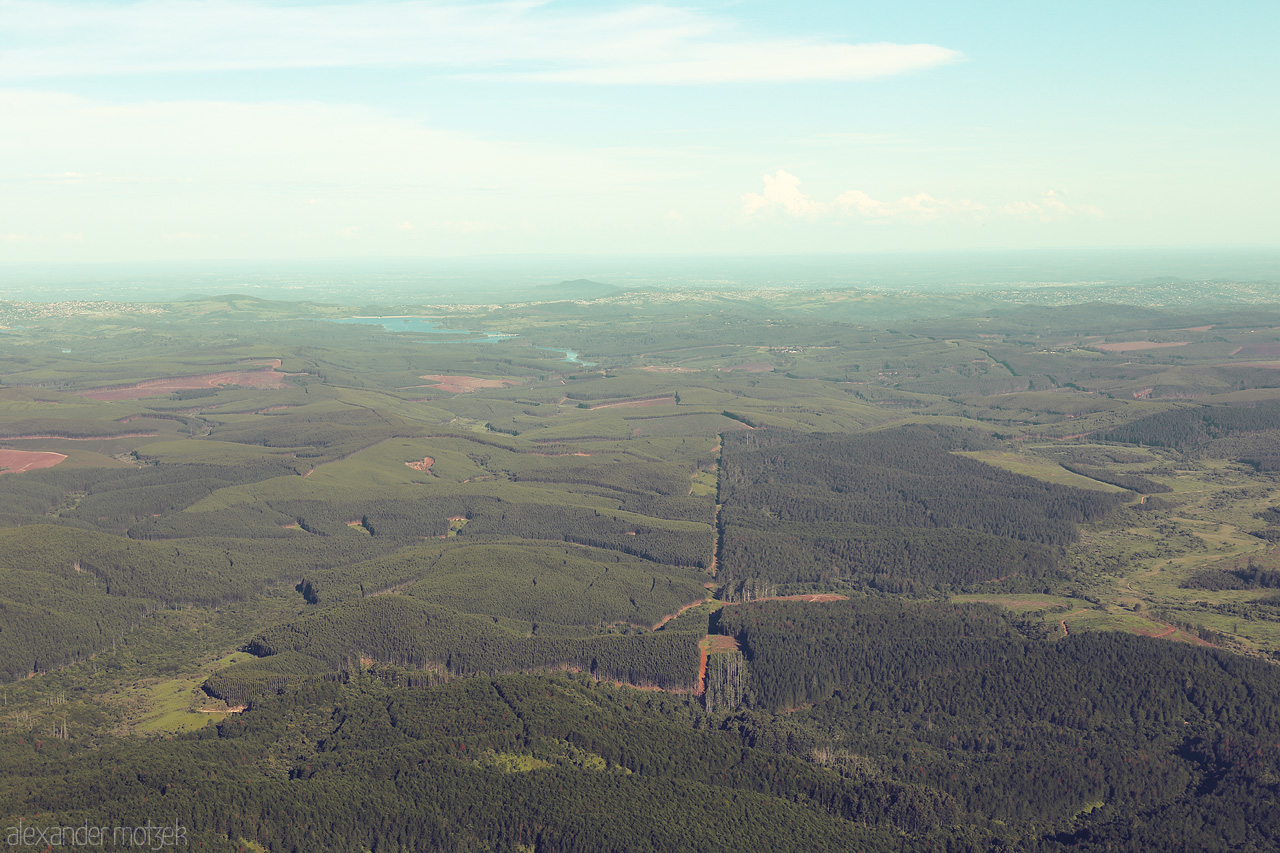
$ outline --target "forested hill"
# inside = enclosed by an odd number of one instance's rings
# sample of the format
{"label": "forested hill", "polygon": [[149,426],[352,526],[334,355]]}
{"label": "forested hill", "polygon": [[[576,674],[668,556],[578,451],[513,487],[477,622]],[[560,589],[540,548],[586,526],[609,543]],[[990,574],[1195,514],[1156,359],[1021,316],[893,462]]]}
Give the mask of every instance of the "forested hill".
{"label": "forested hill", "polygon": [[1055,485],[999,469],[951,452],[984,446],[984,437],[971,431],[909,426],[855,435],[803,435],[779,431],[747,431],[725,434],[721,478],[722,567],[733,578],[757,577],[779,582],[818,582],[854,578],[895,592],[944,584],[962,585],[1017,575],[1035,578],[1057,569],[1059,549],[1074,539],[1077,524],[1103,517],[1120,503],[1116,495]]}
{"label": "forested hill", "polygon": [[[792,709],[781,726],[776,716],[745,711],[734,718],[745,742],[797,753],[823,754],[831,765],[850,773],[907,778],[943,792],[964,813],[986,814],[1009,824],[1045,828],[1039,844],[1098,850],[1275,850],[1280,837],[1280,667],[1212,650],[1110,632],[1075,635],[1053,643],[1033,623],[1020,623],[995,608],[912,603],[880,597],[822,604],[776,601],[727,606],[717,629],[739,641],[748,665],[747,704],[766,709]],[[1039,849],[1029,837],[1015,849]]]}

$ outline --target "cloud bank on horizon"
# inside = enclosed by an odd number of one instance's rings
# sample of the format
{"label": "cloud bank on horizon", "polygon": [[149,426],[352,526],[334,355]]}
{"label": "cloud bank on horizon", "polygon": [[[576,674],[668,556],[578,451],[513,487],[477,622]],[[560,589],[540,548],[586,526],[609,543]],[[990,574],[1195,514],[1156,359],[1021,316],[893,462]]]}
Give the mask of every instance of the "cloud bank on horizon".
{"label": "cloud bank on horizon", "polygon": [[1020,200],[992,206],[970,199],[939,199],[927,193],[918,193],[890,202],[875,199],[862,191],[854,189],[844,191],[829,202],[818,201],[801,191],[799,178],[779,169],[775,175],[763,175],[764,188],[761,193],[746,192],[742,196],[742,211],[745,216],[752,217],[760,214],[781,213],[793,218],[813,220],[827,216],[858,216],[876,220],[896,219],[923,222],[949,217],[971,217],[1004,216],[1036,220],[1044,222],[1070,216],[1102,217],[1104,212],[1091,205],[1071,206],[1064,200],[1060,191],[1047,190],[1036,200]]}
{"label": "cloud bank on horizon", "polygon": [[772,253],[1072,245],[1277,244],[1267,200],[1280,192],[1280,168],[1266,148],[1280,121],[1257,101],[1280,91],[1264,32],[1279,17],[1269,4],[1217,13],[1221,33],[1208,30],[1175,2],[1160,19],[1118,13],[1101,32],[1086,12],[1047,24],[1015,4],[981,13],[936,0],[905,0],[891,8],[847,8],[823,2],[658,5],[617,0],[514,0],[507,2],[228,0],[0,0],[0,262],[529,253]]}

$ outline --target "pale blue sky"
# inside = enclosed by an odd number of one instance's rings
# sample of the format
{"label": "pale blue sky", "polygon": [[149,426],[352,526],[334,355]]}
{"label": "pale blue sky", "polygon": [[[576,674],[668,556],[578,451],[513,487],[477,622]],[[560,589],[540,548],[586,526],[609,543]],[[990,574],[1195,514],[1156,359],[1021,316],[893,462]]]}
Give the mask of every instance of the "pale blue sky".
{"label": "pale blue sky", "polygon": [[1005,247],[1279,245],[1280,64],[1273,44],[1280,27],[1278,2],[1098,2],[694,3],[661,5],[620,2],[252,2],[245,0],[98,2],[0,0],[0,262],[458,255],[499,253],[670,254],[800,253]]}

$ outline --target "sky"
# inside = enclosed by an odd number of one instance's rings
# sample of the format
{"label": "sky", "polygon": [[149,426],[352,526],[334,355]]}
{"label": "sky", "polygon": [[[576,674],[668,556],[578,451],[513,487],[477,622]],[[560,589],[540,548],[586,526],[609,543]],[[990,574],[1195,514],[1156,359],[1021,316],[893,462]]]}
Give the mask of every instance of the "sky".
{"label": "sky", "polygon": [[1280,53],[1280,3],[1118,0],[823,2],[691,2],[667,5],[599,0],[306,2],[302,0],[0,0],[0,264],[310,258],[417,258],[536,254],[763,255],[1082,247],[1280,247]]}

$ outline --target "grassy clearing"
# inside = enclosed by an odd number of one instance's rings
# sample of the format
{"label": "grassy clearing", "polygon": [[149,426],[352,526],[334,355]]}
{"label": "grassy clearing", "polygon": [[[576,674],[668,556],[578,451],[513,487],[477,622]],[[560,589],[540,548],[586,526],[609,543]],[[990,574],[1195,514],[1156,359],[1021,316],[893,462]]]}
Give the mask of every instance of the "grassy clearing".
{"label": "grassy clearing", "polygon": [[1052,461],[1039,457],[1007,451],[983,450],[985,451],[960,451],[957,455],[965,456],[1009,471],[1056,484],[1109,492],[1121,492],[1126,490],[1119,487],[1105,483],[1068,471]]}
{"label": "grassy clearing", "polygon": [[131,698],[135,705],[147,709],[131,720],[131,728],[138,732],[176,732],[198,729],[210,722],[218,722],[228,714],[227,710],[202,711],[201,708],[211,708],[219,703],[205,695],[199,687],[213,673],[226,667],[253,659],[253,655],[243,652],[232,652],[206,665],[199,672],[140,686]]}
{"label": "grassy clearing", "polygon": [[717,487],[718,479],[716,473],[712,471],[701,471],[692,476],[691,490],[689,494],[693,496],[702,496],[715,495],[717,492]]}

